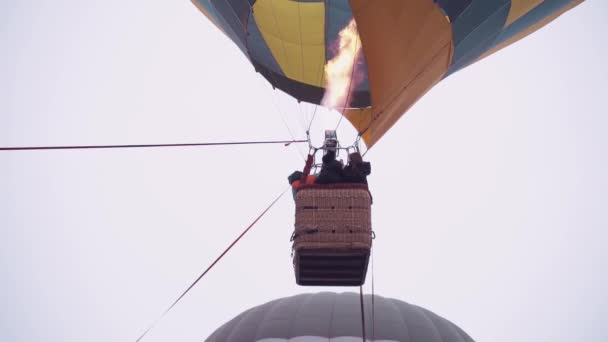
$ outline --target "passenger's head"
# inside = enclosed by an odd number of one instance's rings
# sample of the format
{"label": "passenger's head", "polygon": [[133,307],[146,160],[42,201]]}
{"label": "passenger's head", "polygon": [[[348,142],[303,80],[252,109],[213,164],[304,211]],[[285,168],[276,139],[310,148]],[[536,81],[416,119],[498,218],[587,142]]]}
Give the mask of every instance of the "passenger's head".
{"label": "passenger's head", "polygon": [[358,152],[354,152],[349,155],[349,163],[354,164],[354,165],[361,164],[363,161],[361,154]]}
{"label": "passenger's head", "polygon": [[336,152],[334,151],[327,151],[325,155],[324,155],[322,159],[323,163],[329,163],[335,160],[336,156]]}

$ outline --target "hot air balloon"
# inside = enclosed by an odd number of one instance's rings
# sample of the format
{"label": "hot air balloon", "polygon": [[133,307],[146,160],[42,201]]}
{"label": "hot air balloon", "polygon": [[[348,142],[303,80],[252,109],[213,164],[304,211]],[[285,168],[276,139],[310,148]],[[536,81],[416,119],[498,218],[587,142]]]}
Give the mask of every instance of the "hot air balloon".
{"label": "hot air balloon", "polygon": [[338,293],[323,292],[315,294],[304,294],[278,299],[245,311],[219,328],[206,339],[207,342],[222,342],[243,341],[262,342],[301,341],[320,342],[324,341],[345,342],[361,341],[365,330],[366,341],[381,341],[385,342],[398,341],[421,342],[470,342],[474,340],[457,326],[449,321],[423,308],[399,300],[375,296],[366,295],[364,301],[364,325],[362,319],[359,295],[354,293]]}
{"label": "hot air balloon", "polygon": [[[582,0],[281,0],[191,0],[199,9],[239,47],[255,68],[274,87],[282,90],[298,100],[339,109],[358,132],[358,138],[352,147],[357,153],[359,137],[371,148],[417,100],[444,78],[527,36],[582,2]],[[294,236],[294,263],[297,283],[301,285],[360,285],[364,282],[371,245],[371,197],[367,187],[343,186],[304,187],[296,196],[296,220]],[[316,152],[321,148],[312,147],[301,181],[305,182]]]}
{"label": "hot air balloon", "polygon": [[192,0],[197,7],[240,48],[258,72],[272,84],[300,101],[321,104],[328,84],[324,71],[325,65],[335,57],[334,44],[342,31],[354,19],[360,39],[361,54],[354,71],[360,77],[348,101],[344,114],[361,135],[368,148],[374,145],[416,101],[442,79],[480,60],[536,31],[584,0],[351,0]]}

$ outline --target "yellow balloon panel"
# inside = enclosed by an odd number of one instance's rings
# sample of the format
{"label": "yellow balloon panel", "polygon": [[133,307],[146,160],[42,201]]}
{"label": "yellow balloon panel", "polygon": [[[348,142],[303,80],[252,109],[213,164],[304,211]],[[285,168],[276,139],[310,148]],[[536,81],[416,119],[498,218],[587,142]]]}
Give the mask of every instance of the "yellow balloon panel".
{"label": "yellow balloon panel", "polygon": [[307,2],[276,0],[256,0],[253,9],[253,14],[258,27],[272,54],[286,77],[314,86],[322,86],[322,72],[325,61],[325,7],[324,2]]}

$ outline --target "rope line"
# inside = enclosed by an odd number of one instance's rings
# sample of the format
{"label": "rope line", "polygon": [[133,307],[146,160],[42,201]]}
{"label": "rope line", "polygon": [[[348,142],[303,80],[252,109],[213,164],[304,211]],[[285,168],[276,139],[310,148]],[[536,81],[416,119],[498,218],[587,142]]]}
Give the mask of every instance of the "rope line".
{"label": "rope line", "polygon": [[362,333],[362,341],[365,342],[367,341],[366,336],[365,320],[364,305],[363,288],[361,284],[360,289],[360,301],[361,313]]}
{"label": "rope line", "polygon": [[264,216],[285,193],[288,189],[284,189],[280,194],[248,227],[220,254],[196,280],[163,312],[160,317],[153,322],[143,333],[136,341],[139,342],[172,308],[194,287],[209,271],[248,231]]}
{"label": "rope line", "polygon": [[374,257],[373,248],[371,251],[371,267],[372,277],[371,281],[372,301],[371,303],[372,307],[372,341],[375,341],[375,306],[374,299],[375,295],[374,286]]}
{"label": "rope line", "polygon": [[319,106],[317,105],[315,105],[315,108],[307,130],[307,132],[310,132],[310,130],[312,126],[314,120],[316,116],[317,110]]}
{"label": "rope line", "polygon": [[256,141],[234,142],[220,142],[198,143],[185,143],[163,144],[143,144],[121,145],[92,145],[70,146],[38,146],[16,147],[0,147],[0,151],[32,150],[57,150],[80,149],[100,149],[123,148],[145,148],[168,147],[182,147],[205,146],[215,146],[238,145],[248,145],[271,144],[283,144],[287,146],[293,143],[304,143],[308,140],[276,140],[274,141]]}
{"label": "rope line", "polygon": [[[286,116],[283,111],[278,96],[274,90],[268,87],[268,83],[266,83],[264,78],[257,77],[262,83],[262,88],[267,89],[267,92],[270,92],[270,96],[272,99],[273,104],[276,110],[277,115],[280,119],[287,130],[290,137],[294,140],[296,140],[292,131],[286,119],[285,118]],[[272,80],[269,84],[274,88],[273,83],[276,83],[276,80],[271,71],[270,76]],[[302,159],[306,159],[302,151],[297,147],[297,152]]]}
{"label": "rope line", "polygon": [[[289,58],[286,53],[285,44],[283,40],[280,26],[278,24],[274,1],[271,1],[270,5],[272,9],[273,16],[278,35],[281,42],[283,53],[285,57],[286,62],[289,67],[290,64]],[[282,121],[289,131],[290,135],[292,135],[291,130],[288,125],[284,117],[287,115],[283,115],[283,111],[281,106],[280,99],[275,91],[271,91],[277,108]],[[271,79],[271,84],[274,90],[276,88],[275,85],[278,84],[276,77],[275,79],[274,71],[271,67],[269,73],[268,73]],[[303,128],[305,128],[305,123],[300,120],[302,120],[301,115],[297,118]],[[304,155],[300,149],[297,149],[298,154],[303,158],[301,159],[306,159]],[[298,99],[298,109],[300,110],[300,114],[302,114],[300,105]],[[253,8],[249,5],[252,14],[253,12]]]}
{"label": "rope line", "polygon": [[[279,116],[286,128],[292,140],[295,140],[294,136],[289,126],[284,118],[280,106],[280,102],[278,105],[276,95],[272,94],[271,97],[274,97],[275,102],[275,106],[277,107]],[[253,16],[253,8],[250,3],[248,3],[249,7],[249,14],[247,17],[247,21]],[[249,43],[248,45],[249,40],[245,40],[245,44],[248,56],[252,56],[249,48]],[[302,152],[299,148],[295,148],[297,152],[304,160],[305,158]],[[248,29],[248,25],[244,25],[244,29],[248,36],[250,33]],[[271,84],[273,87],[274,88],[274,84]],[[271,71],[271,77],[273,77]],[[277,83],[274,80],[273,83]],[[256,72],[258,72],[257,69],[256,67]],[[278,27],[277,25],[277,29],[279,29]],[[259,79],[261,78],[255,77]]]}
{"label": "rope line", "polygon": [[[320,83],[321,87],[325,87],[323,83],[325,79],[325,64],[327,63],[322,63],[319,71]],[[309,132],[312,126],[314,120],[316,116],[317,110],[319,106],[320,105],[315,103],[315,108],[309,123],[307,132]],[[323,98],[327,90],[328,89],[324,89],[324,91]],[[323,97],[321,100],[322,101]]]}

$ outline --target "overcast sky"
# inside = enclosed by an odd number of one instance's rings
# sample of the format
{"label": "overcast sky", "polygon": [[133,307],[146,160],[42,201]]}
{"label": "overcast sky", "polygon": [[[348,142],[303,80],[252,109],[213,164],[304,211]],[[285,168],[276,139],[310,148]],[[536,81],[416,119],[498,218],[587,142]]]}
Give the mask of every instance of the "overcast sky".
{"label": "overcast sky", "polygon": [[[373,170],[369,179],[373,200],[375,293],[423,306],[459,325],[477,341],[608,341],[608,134],[606,99],[608,95],[608,3],[589,0],[523,41],[441,82],[410,110],[368,154]],[[286,175],[304,165],[297,147],[270,146],[23,152],[0,152],[0,341],[133,341],[286,186]],[[19,1],[0,3],[0,146],[41,145],[163,143],[279,139],[290,138],[283,119],[297,138],[303,137],[306,121],[313,109],[271,89],[236,47],[188,1]],[[296,286],[291,266],[289,238],[293,228],[294,205],[287,195],[258,224],[143,341],[201,341],[222,324],[248,308],[279,297],[322,290]],[[339,115],[320,109],[312,131],[334,127]],[[353,142],[353,128],[343,121],[338,132],[344,143]]]}

